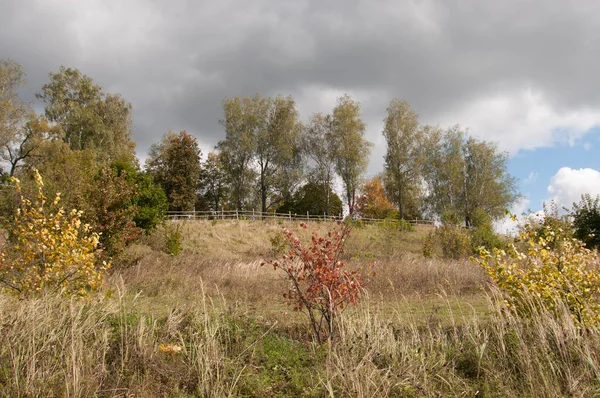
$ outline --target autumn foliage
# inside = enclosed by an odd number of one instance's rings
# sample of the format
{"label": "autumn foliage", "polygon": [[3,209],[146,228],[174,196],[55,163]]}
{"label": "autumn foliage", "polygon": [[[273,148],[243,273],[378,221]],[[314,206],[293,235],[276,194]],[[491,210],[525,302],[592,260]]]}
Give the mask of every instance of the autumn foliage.
{"label": "autumn foliage", "polygon": [[571,237],[567,226],[547,214],[544,221],[540,226],[533,223],[526,224],[513,245],[509,245],[507,250],[494,249],[491,253],[484,249],[480,249],[480,256],[476,261],[484,268],[495,283],[505,295],[507,305],[522,315],[529,315],[533,309],[542,308],[551,312],[557,312],[562,308],[567,308],[576,323],[582,326],[600,326],[600,275],[599,271],[600,261],[597,251],[587,249],[582,242]]}
{"label": "autumn foliage", "polygon": [[364,197],[364,202],[362,206],[362,213],[367,218],[384,219],[397,214],[395,206],[390,202],[385,193],[385,191],[380,179],[377,177],[373,177],[365,182],[362,189]]}
{"label": "autumn foliage", "polygon": [[[352,229],[351,225],[338,223],[335,229],[330,231],[324,236],[320,236],[317,232],[313,232],[310,244],[305,245],[289,230],[284,230],[284,236],[289,245],[289,251],[279,260],[261,264],[271,265],[274,269],[283,271],[290,283],[288,291],[284,295],[287,304],[291,306],[296,311],[306,311],[309,317],[312,329],[318,341],[322,342],[331,337],[334,330],[334,318],[348,305],[357,305],[363,292],[364,278],[358,272],[345,269],[345,264],[340,258],[343,252],[344,245]],[[307,224],[301,223],[301,228],[307,228]]]}
{"label": "autumn foliage", "polygon": [[0,255],[0,285],[10,291],[25,296],[47,292],[62,292],[66,294],[84,295],[98,288],[102,282],[103,273],[110,265],[104,262],[99,265],[97,248],[99,243],[99,235],[91,231],[89,225],[81,223],[81,211],[74,210],[68,211],[58,207],[60,194],[50,204],[43,193],[43,181],[36,169],[34,176],[38,191],[34,202],[23,196],[19,180],[13,179],[20,197],[20,204],[12,220],[7,223],[9,235],[8,240]]}

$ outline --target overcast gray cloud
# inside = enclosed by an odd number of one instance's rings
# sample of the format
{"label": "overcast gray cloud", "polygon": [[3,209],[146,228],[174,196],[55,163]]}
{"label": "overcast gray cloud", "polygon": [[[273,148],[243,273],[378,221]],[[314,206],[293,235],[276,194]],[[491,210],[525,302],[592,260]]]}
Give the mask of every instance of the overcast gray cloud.
{"label": "overcast gray cloud", "polygon": [[393,96],[408,100],[425,122],[445,125],[459,123],[478,136],[498,141],[503,149],[513,151],[551,145],[560,141],[575,142],[600,122],[600,100],[596,76],[600,53],[600,2],[580,0],[575,8],[569,2],[544,0],[483,2],[479,0],[443,1],[307,1],[225,0],[216,2],[176,0],[0,0],[0,58],[12,58],[23,65],[29,78],[28,98],[46,82],[48,73],[62,65],[80,68],[108,91],[121,93],[134,106],[134,134],[140,156],[168,129],[187,129],[208,149],[222,138],[220,101],[225,97],[237,95],[294,95],[305,119],[311,111],[330,112],[336,97],[347,91],[361,102],[370,140],[376,142],[370,172],[380,170],[384,148],[380,131],[387,104]]}

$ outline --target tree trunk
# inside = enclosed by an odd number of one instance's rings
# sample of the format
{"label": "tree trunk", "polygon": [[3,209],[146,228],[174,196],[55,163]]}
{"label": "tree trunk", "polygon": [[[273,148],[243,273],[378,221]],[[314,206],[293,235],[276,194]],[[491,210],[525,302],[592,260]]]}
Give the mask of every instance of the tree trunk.
{"label": "tree trunk", "polygon": [[261,184],[260,188],[261,192],[261,210],[264,214],[267,210],[267,189],[265,181],[265,177],[264,174],[261,174]]}

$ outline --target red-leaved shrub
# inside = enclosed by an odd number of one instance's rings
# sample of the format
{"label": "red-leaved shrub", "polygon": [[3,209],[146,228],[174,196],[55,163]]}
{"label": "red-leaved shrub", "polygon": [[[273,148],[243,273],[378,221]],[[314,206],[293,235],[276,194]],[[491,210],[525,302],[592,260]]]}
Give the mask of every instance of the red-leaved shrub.
{"label": "red-leaved shrub", "polygon": [[[274,270],[282,270],[291,284],[284,296],[287,304],[297,311],[307,311],[314,334],[320,343],[333,336],[335,316],[348,305],[357,305],[364,289],[364,277],[357,272],[345,269],[345,264],[340,258],[343,252],[344,245],[352,229],[351,225],[338,222],[335,228],[324,236],[320,236],[317,232],[312,232],[311,244],[305,245],[289,230],[284,230],[284,236],[289,245],[289,251],[278,260],[260,264],[273,266]],[[307,224],[301,223],[301,228],[307,228]]]}

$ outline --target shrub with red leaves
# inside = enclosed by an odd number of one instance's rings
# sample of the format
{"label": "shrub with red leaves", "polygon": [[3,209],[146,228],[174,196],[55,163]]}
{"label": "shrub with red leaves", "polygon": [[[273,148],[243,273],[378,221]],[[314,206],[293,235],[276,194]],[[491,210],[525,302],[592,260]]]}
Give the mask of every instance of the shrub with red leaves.
{"label": "shrub with red leaves", "polygon": [[[357,305],[364,289],[364,278],[358,272],[345,269],[345,264],[340,258],[346,241],[352,229],[351,225],[338,222],[336,227],[324,236],[320,236],[317,232],[313,232],[310,245],[304,245],[291,231],[285,230],[284,235],[291,249],[279,260],[260,264],[273,266],[274,270],[280,270],[284,272],[290,283],[288,291],[284,296],[287,304],[297,311],[305,310],[308,314],[313,332],[318,341],[322,342],[333,336],[335,316],[348,305]],[[307,224],[301,223],[301,228],[307,228]]]}

